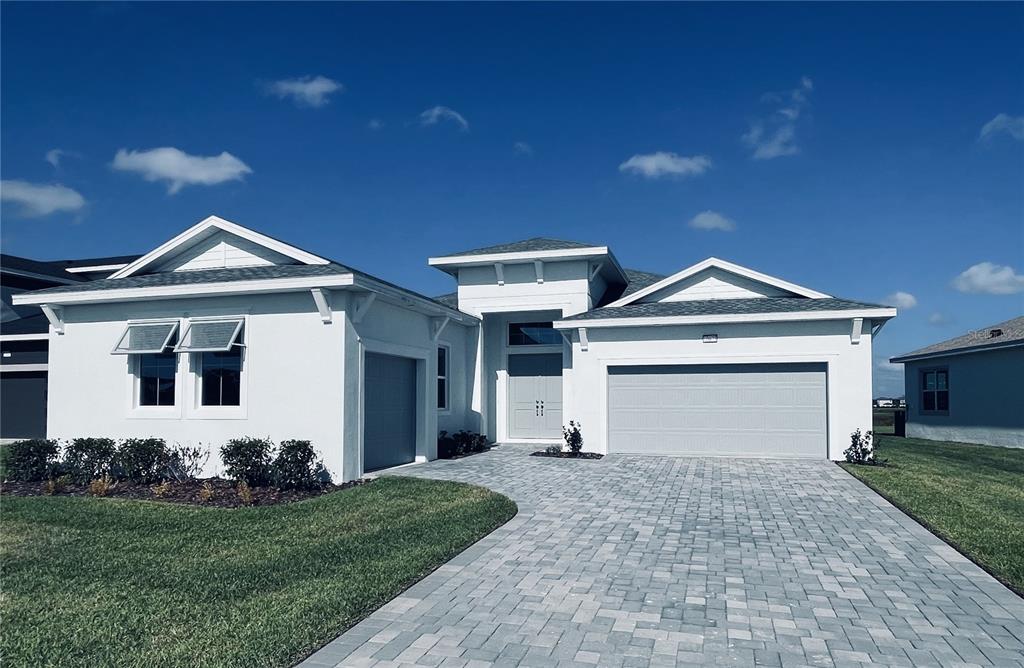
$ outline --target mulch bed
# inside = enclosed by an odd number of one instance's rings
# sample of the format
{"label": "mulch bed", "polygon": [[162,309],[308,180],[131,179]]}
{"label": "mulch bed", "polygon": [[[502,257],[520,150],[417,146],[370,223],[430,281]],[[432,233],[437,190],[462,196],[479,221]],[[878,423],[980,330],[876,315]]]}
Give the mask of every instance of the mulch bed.
{"label": "mulch bed", "polygon": [[567,452],[549,453],[545,451],[535,451],[529,456],[542,457],[547,457],[565,459],[578,459],[597,460],[603,458],[603,454],[591,452],[581,452],[577,454]]}
{"label": "mulch bed", "polygon": [[[221,478],[170,482],[170,488],[159,498],[153,490],[156,484],[140,484],[120,481],[106,494],[106,498],[120,498],[164,502],[207,507],[234,508],[245,506],[237,493],[237,483]],[[317,489],[283,491],[273,487],[252,487],[252,506],[265,506],[300,501],[371,482],[368,478],[348,482],[341,485],[329,484]],[[45,496],[44,482],[30,482],[8,481],[0,485],[0,494],[12,496]],[[51,495],[56,496],[88,496],[88,484],[69,484],[66,488]],[[200,500],[200,493],[208,483],[212,490],[213,496],[205,501]]]}

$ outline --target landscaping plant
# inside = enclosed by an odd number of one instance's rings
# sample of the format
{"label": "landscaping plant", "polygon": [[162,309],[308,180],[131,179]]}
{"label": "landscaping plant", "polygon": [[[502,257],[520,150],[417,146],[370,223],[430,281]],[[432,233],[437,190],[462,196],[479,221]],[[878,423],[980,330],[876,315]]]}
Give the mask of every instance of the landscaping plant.
{"label": "landscaping plant", "polygon": [[200,445],[193,447],[177,445],[169,450],[167,467],[169,474],[179,481],[197,478],[209,458],[209,449]]}
{"label": "landscaping plant", "polygon": [[2,448],[4,477],[9,480],[16,481],[42,481],[50,477],[54,465],[58,460],[59,448],[56,441],[44,439],[29,439],[8,444]]}
{"label": "landscaping plant", "polygon": [[275,459],[273,463],[273,474],[275,486],[282,490],[291,489],[310,489],[320,486],[324,483],[325,470],[310,442],[306,440],[287,440],[281,442]]}
{"label": "landscaping plant", "polygon": [[851,446],[843,452],[848,463],[862,465],[877,466],[884,465],[885,461],[876,457],[873,432],[869,431],[862,433],[860,429],[856,429],[851,435]]}
{"label": "landscaping plant", "polygon": [[160,481],[165,475],[167,464],[169,460],[169,453],[164,439],[158,438],[130,438],[122,441],[118,447],[111,466],[111,473],[117,478],[140,484],[147,484]]}
{"label": "landscaping plant", "polygon": [[581,431],[581,423],[571,420],[568,427],[563,426],[563,437],[570,451],[574,456],[578,456],[583,446],[584,442]]}
{"label": "landscaping plant", "polygon": [[111,466],[117,453],[117,446],[113,438],[73,438],[64,450],[63,469],[77,482],[84,483],[110,473]]}
{"label": "landscaping plant", "polygon": [[273,445],[270,439],[249,437],[230,439],[220,450],[222,460],[228,477],[234,480],[243,481],[252,486],[264,486],[271,482],[273,469]]}
{"label": "landscaping plant", "polygon": [[88,493],[93,496],[102,497],[106,496],[115,488],[117,483],[108,474],[91,481],[88,486]]}

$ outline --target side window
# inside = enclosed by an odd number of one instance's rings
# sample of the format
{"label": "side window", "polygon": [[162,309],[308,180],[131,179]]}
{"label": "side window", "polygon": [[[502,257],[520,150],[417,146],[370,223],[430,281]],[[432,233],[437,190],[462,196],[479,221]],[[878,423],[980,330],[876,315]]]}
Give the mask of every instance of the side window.
{"label": "side window", "polygon": [[553,345],[561,344],[563,340],[561,334],[553,328],[551,322],[533,322],[529,323],[510,323],[508,327],[508,346]]}
{"label": "side window", "polygon": [[175,387],[178,356],[174,353],[144,354],[138,356],[138,406],[173,406],[175,402]]}
{"label": "side window", "polygon": [[201,352],[201,406],[239,406],[241,393],[242,349],[235,345],[231,350],[220,352]]}
{"label": "side window", "polygon": [[439,345],[437,352],[437,408],[440,410],[447,410],[449,402],[449,366],[450,350],[445,346]]}
{"label": "side window", "polygon": [[944,413],[949,412],[949,382],[948,369],[931,369],[921,371],[921,412]]}

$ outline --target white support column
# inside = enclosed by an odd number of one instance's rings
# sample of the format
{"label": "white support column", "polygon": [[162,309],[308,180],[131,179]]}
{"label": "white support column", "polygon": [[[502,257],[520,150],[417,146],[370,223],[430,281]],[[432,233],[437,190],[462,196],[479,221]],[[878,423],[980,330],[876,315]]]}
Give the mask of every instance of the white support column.
{"label": "white support column", "polygon": [[852,319],[851,344],[855,345],[860,343],[861,336],[863,325],[863,318],[858,317]]}
{"label": "white support column", "polygon": [[588,336],[587,332],[587,328],[581,326],[578,330],[579,334],[580,346],[581,351],[585,352],[588,350],[589,344]]}
{"label": "white support column", "polygon": [[539,260],[535,260],[534,263],[536,277],[536,281],[539,285],[544,283],[544,266],[543,262]]}
{"label": "white support column", "polygon": [[332,315],[330,299],[330,294],[327,290],[320,288],[312,288],[311,293],[323,323],[328,324],[332,322]]}
{"label": "white support column", "polygon": [[503,267],[503,263],[495,263],[494,266],[496,272],[497,284],[502,287],[505,284]]}
{"label": "white support column", "polygon": [[49,304],[43,304],[39,306],[57,334],[64,335],[63,307]]}

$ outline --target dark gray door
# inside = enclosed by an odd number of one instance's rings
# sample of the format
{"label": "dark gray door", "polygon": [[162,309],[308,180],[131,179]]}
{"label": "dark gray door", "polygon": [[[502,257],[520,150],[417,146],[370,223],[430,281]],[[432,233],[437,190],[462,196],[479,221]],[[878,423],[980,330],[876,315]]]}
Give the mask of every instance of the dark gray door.
{"label": "dark gray door", "polygon": [[0,438],[46,438],[47,376],[45,371],[37,372],[5,372],[0,375]]}
{"label": "dark gray door", "polygon": [[608,387],[609,450],[622,453],[724,455],[806,457],[827,458],[826,368],[824,364],[750,364],[746,365],[721,365],[609,367]]}
{"label": "dark gray door", "polygon": [[364,388],[364,471],[370,471],[413,462],[416,452],[416,363],[414,359],[371,353],[365,354]]}
{"label": "dark gray door", "polygon": [[556,438],[561,436],[562,418],[562,353],[546,354],[513,354],[508,356],[509,438]]}

